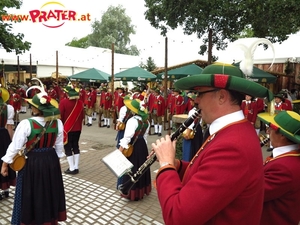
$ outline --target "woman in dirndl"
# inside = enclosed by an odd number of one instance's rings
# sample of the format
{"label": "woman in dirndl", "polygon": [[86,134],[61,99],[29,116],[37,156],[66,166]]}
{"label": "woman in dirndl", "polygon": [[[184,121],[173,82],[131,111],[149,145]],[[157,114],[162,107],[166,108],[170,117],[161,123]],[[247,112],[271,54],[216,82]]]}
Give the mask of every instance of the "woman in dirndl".
{"label": "woman in dirndl", "polygon": [[[10,105],[6,104],[9,98],[9,91],[2,87],[0,87],[0,157],[3,157],[6,153],[6,151],[11,141],[12,135],[13,137],[14,115],[14,108]],[[15,186],[16,182],[16,172],[14,171],[10,168],[8,168],[8,176],[3,176],[1,173],[0,178],[0,190],[4,191],[0,193],[0,201],[4,198],[8,198],[9,196],[9,190],[10,186]],[[2,165],[2,160],[0,160],[0,169]]]}
{"label": "woman in dirndl", "polygon": [[[118,130],[116,138],[117,145],[116,146],[118,150],[120,146],[119,143],[120,141],[124,136],[125,129],[127,121],[133,116],[131,110],[126,107],[126,105],[125,105],[120,108],[119,117],[117,120],[116,128],[117,132]],[[122,182],[123,177],[119,177],[117,181],[117,190],[119,186]],[[130,98],[128,95],[124,97],[124,101],[130,99]]]}
{"label": "woman in dirndl", "polygon": [[36,78],[41,86],[32,86],[27,91],[33,88],[37,88],[41,91],[31,99],[25,99],[32,107],[32,117],[21,121],[16,130],[11,143],[8,148],[6,155],[2,158],[3,162],[1,170],[1,175],[8,176],[8,164],[13,163],[13,158],[22,148],[25,145],[28,150],[26,162],[25,166],[18,172],[13,211],[11,223],[12,225],[26,224],[53,225],[66,220],[66,211],[65,194],[60,163],[59,159],[65,156],[63,149],[63,125],[60,119],[58,119],[60,115],[57,101],[48,96],[44,89],[41,81]]}
{"label": "woman in dirndl", "polygon": [[[129,148],[129,144],[133,146],[133,151],[131,155],[127,159],[134,165],[131,171],[133,175],[138,169],[147,159],[148,154],[147,141],[147,136],[149,128],[148,113],[144,102],[137,99],[129,100],[123,100],[126,107],[132,111],[133,115],[127,122],[124,134],[124,137],[120,140],[119,145],[120,145],[119,150],[122,151]],[[134,185],[127,195],[120,195],[123,197],[128,199],[132,201],[137,201],[143,199],[144,195],[149,195],[152,189],[151,182],[151,177],[150,170],[147,170]],[[131,179],[127,174],[122,177],[122,184],[126,183],[127,181]]]}

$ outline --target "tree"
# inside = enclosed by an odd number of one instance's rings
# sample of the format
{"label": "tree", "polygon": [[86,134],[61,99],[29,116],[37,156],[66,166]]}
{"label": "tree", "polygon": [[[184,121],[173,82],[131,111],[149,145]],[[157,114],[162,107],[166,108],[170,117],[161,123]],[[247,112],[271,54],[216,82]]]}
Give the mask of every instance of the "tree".
{"label": "tree", "polygon": [[195,33],[197,34],[198,38],[202,38],[203,42],[198,53],[202,55],[208,51],[208,65],[213,61],[212,48],[214,44],[217,50],[224,50],[227,46],[229,41],[235,41],[243,31],[250,35],[248,28],[253,32],[253,36],[261,38],[267,38],[272,42],[281,42],[287,39],[286,35],[297,32],[300,27],[300,21],[297,14],[293,13],[299,11],[300,5],[294,0],[264,0],[266,1],[256,0],[247,1],[239,0],[216,0],[212,1],[202,0],[170,0],[166,1],[160,0],[145,0],[145,5],[148,9],[145,13],[145,18],[150,21],[152,26],[161,30],[162,35],[166,36],[168,29],[174,29],[182,25],[185,34],[189,35]]}
{"label": "tree", "polygon": [[125,9],[120,5],[116,7],[110,6],[105,13],[101,16],[101,21],[95,20],[92,25],[93,32],[85,37],[77,41],[77,38],[71,42],[67,43],[66,45],[77,47],[85,47],[92,46],[106,48],[111,48],[111,44],[114,43],[115,52],[118,53],[132,55],[139,55],[139,51],[135,45],[129,46],[130,42],[129,36],[136,33],[133,25],[131,25],[131,19],[125,13]]}
{"label": "tree", "polygon": [[144,69],[145,69],[150,72],[157,68],[156,64],[155,63],[153,58],[152,57],[148,57],[147,62],[146,60],[146,64],[145,65],[142,61],[139,66]]}
{"label": "tree", "polygon": [[0,5],[0,15],[2,16],[0,22],[0,47],[2,47],[8,52],[12,52],[13,50],[18,54],[25,52],[25,51],[30,49],[31,45],[32,44],[26,41],[23,41],[24,36],[25,35],[20,33],[16,34],[12,33],[12,25],[9,19],[6,9],[11,8],[15,8],[19,9],[22,3],[22,1],[18,0],[1,0]]}
{"label": "tree", "polygon": [[89,36],[87,36],[80,39],[74,38],[73,39],[71,42],[66,43],[67,46],[71,46],[81,48],[87,48],[89,46],[88,41]]}

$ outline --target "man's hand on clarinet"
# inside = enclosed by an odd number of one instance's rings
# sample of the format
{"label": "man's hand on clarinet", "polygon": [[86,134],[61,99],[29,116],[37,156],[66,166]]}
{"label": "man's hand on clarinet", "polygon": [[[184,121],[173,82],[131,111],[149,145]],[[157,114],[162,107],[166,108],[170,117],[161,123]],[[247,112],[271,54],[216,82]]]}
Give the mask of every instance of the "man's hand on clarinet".
{"label": "man's hand on clarinet", "polygon": [[167,162],[172,165],[175,165],[175,161],[176,145],[176,141],[174,141],[172,142],[169,135],[166,135],[166,136],[156,140],[156,143],[152,143],[152,148],[155,153],[158,160],[161,165],[161,163],[165,163]]}

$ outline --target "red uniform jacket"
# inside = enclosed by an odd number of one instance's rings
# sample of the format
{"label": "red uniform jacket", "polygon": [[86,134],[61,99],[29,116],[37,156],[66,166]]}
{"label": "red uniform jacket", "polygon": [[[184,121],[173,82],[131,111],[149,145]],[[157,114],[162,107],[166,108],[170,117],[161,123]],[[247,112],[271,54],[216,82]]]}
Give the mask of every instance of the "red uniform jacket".
{"label": "red uniform jacket", "polygon": [[148,97],[147,104],[149,112],[150,110],[153,106],[152,107],[155,97],[155,95],[151,93],[150,93]]}
{"label": "red uniform jacket", "polygon": [[194,109],[194,105],[192,105],[192,101],[189,97],[188,100],[186,104],[186,111],[189,112],[193,107]]}
{"label": "red uniform jacket", "polygon": [[[75,105],[76,101],[75,99],[71,100],[67,98],[66,98],[59,102],[59,108],[61,116],[61,119],[64,125],[69,116],[70,116]],[[78,116],[78,118],[70,131],[81,131],[82,129],[82,123],[84,116],[83,112],[84,106],[83,108],[83,103],[79,98],[78,100],[78,104],[80,104],[81,108],[81,113],[79,113],[76,115],[74,116]]]}
{"label": "red uniform jacket", "polygon": [[287,110],[291,110],[291,106],[289,106],[286,102],[282,102],[278,104],[275,103],[275,113],[279,113],[280,111]]}
{"label": "red uniform jacket", "polygon": [[95,104],[97,99],[97,92],[98,91],[94,90],[92,91],[91,92],[91,102],[93,108]]}
{"label": "red uniform jacket", "polygon": [[292,104],[290,100],[286,98],[284,101],[284,102],[287,106],[287,109],[285,110],[291,110],[292,112],[293,109]]}
{"label": "red uniform jacket", "polygon": [[123,93],[119,94],[117,94],[115,100],[115,106],[118,111],[118,113],[123,105],[124,107],[124,100],[125,94]]}
{"label": "red uniform jacket", "polygon": [[184,99],[181,95],[177,95],[179,96],[174,97],[174,99],[173,103],[175,104],[174,107],[174,114],[183,114],[184,112]]}
{"label": "red uniform jacket", "polygon": [[54,89],[50,90],[49,88],[48,93],[48,95],[52,98],[56,100],[57,100],[58,95],[57,94],[57,93]]}
{"label": "red uniform jacket", "polygon": [[151,108],[149,108],[150,111],[148,112],[153,113],[153,110],[157,110],[156,111],[157,116],[163,116],[165,111],[165,102],[164,98],[160,95],[156,96],[154,96],[153,100],[153,104],[151,104]]}
{"label": "red uniform jacket", "polygon": [[112,97],[111,93],[102,91],[101,93],[100,106],[101,107],[102,107],[106,110],[110,109],[112,106]]}
{"label": "red uniform jacket", "polygon": [[257,105],[255,101],[250,101],[250,103],[248,104],[246,104],[246,101],[243,101],[241,105],[241,109],[242,109],[245,117],[245,119],[246,117],[249,122],[255,123],[257,116],[258,111],[257,109]]}
{"label": "red uniform jacket", "polygon": [[192,164],[182,161],[182,166],[180,171],[171,170],[165,170],[157,175],[156,181],[157,192],[161,207],[165,224],[179,225],[186,224],[192,225],[197,224],[202,224],[209,225],[213,224],[244,225],[250,225],[259,224],[262,210],[264,190],[263,163],[260,144],[253,126],[247,121],[241,123],[237,123],[220,130],[215,136],[204,148],[194,160]]}
{"label": "red uniform jacket", "polygon": [[83,103],[85,100],[85,96],[86,92],[82,87],[79,92],[79,98]]}
{"label": "red uniform jacket", "polygon": [[61,90],[59,96],[59,101],[63,100],[63,99],[67,98],[67,96],[65,92]]}
{"label": "red uniform jacket", "polygon": [[84,104],[87,108],[93,108],[94,107],[94,103],[92,101],[92,93],[90,92],[86,92],[86,95],[84,96],[86,96]]}
{"label": "red uniform jacket", "polygon": [[9,104],[13,106],[14,110],[15,111],[19,111],[21,108],[21,98],[19,94],[13,93],[15,94],[10,95],[9,102]]}
{"label": "red uniform jacket", "polygon": [[175,98],[174,94],[170,93],[167,98],[167,102],[166,103],[167,107],[172,115],[173,113],[174,115],[174,109],[175,103],[174,105]]}
{"label": "red uniform jacket", "polygon": [[256,100],[255,100],[257,105],[257,109],[258,113],[263,112],[265,108],[264,100],[260,98],[256,98]]}
{"label": "red uniform jacket", "polygon": [[144,100],[144,96],[143,95],[139,93],[135,93],[133,96],[133,99],[138,99],[142,101]]}
{"label": "red uniform jacket", "polygon": [[300,172],[300,157],[294,157],[290,156],[288,157],[276,158],[276,159],[267,163],[264,167],[265,180],[264,185],[264,203],[262,217],[261,221],[261,225],[272,224],[289,225],[293,224],[298,225],[300,218]]}

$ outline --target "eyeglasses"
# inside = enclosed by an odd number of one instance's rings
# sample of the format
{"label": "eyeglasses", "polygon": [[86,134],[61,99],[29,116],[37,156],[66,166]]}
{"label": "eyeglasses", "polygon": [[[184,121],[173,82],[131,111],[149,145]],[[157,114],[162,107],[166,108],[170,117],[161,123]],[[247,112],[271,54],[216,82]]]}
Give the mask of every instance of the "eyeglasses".
{"label": "eyeglasses", "polygon": [[213,90],[209,90],[201,92],[197,92],[196,96],[199,97],[200,97],[207,93],[212,92],[216,92],[220,90],[221,89],[211,89]]}
{"label": "eyeglasses", "polygon": [[266,131],[270,131],[270,129],[275,130],[273,131],[278,131],[279,130],[279,126],[278,128],[277,126],[270,123],[271,124],[265,124]]}

